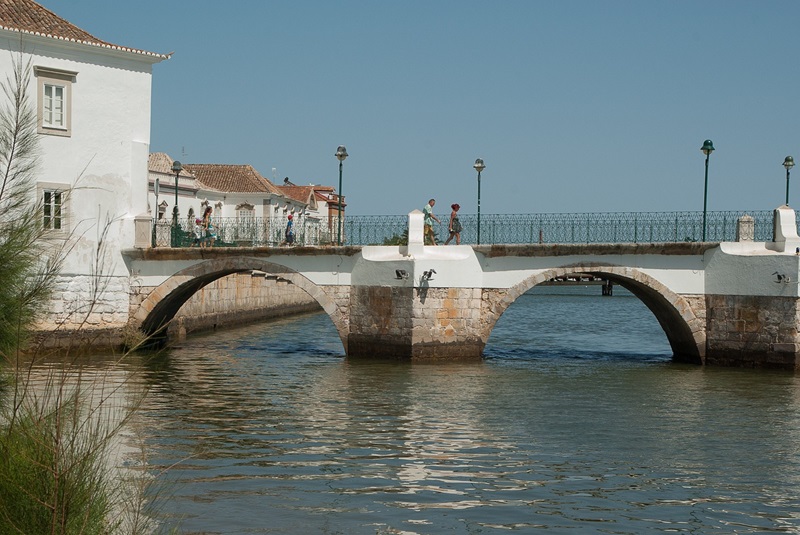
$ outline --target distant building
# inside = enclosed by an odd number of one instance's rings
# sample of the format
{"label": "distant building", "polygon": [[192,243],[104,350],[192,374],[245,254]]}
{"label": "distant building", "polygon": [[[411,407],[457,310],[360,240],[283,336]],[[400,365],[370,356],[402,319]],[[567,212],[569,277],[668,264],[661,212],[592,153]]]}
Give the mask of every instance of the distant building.
{"label": "distant building", "polygon": [[299,186],[293,183],[286,177],[281,185],[277,186],[280,191],[286,195],[299,201],[306,203],[308,217],[318,222],[321,229],[325,231],[331,237],[330,241],[334,242],[337,231],[339,214],[341,208],[341,219],[344,223],[346,206],[345,198],[341,196],[341,206],[339,205],[340,199],[334,188],[330,186],[315,185]]}
{"label": "distant building", "polygon": [[36,189],[30,193],[45,204],[42,224],[50,231],[49,238],[56,241],[69,241],[72,245],[61,276],[56,282],[56,295],[65,295],[53,309],[51,321],[66,325],[84,322],[90,327],[125,325],[129,304],[125,292],[101,293],[94,303],[83,302],[83,296],[90,296],[97,265],[103,265],[106,287],[129,287],[129,274],[120,258],[120,250],[134,246],[134,221],[136,216],[147,212],[147,169],[149,152],[152,66],[170,56],[113,44],[95,37],[31,0],[0,0],[0,80],[13,79],[13,62],[19,61],[32,67],[28,90],[36,112],[37,130],[40,136],[40,160]]}
{"label": "distant building", "polygon": [[[213,219],[220,232],[218,238],[221,244],[271,246],[281,245],[288,216],[292,215],[298,244],[315,245],[331,243],[331,226],[337,223],[329,221],[330,199],[337,198],[329,186],[297,186],[286,182],[281,186],[276,186],[250,165],[210,164],[183,164],[178,179],[178,204],[179,224],[182,229],[192,229],[196,218],[201,217],[207,205],[213,207]],[[175,196],[175,174],[172,170],[173,159],[165,153],[152,153],[149,160],[150,205],[156,224],[156,246],[169,246]],[[155,191],[158,182],[158,199]]]}

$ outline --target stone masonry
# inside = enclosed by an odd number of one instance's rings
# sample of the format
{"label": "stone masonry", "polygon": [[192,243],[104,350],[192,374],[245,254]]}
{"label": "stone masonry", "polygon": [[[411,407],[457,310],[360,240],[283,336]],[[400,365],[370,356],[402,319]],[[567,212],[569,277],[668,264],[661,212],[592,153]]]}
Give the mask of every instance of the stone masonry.
{"label": "stone masonry", "polygon": [[791,369],[798,369],[797,355],[800,351],[800,335],[798,331],[798,319],[800,315],[800,301],[795,297],[716,295],[710,295],[705,297],[708,313],[706,334],[707,346],[705,363],[713,365]]}
{"label": "stone masonry", "polygon": [[311,311],[320,310],[319,304],[304,291],[285,280],[273,277],[267,277],[265,273],[257,271],[248,273],[237,273],[216,280],[199,290],[180,308],[168,330],[169,335],[181,337],[192,332],[244,324],[271,318]]}
{"label": "stone masonry", "polygon": [[350,332],[348,338],[348,355],[355,357],[384,357],[420,360],[480,358],[484,345],[479,336],[480,331],[482,290],[473,288],[416,288],[381,286],[362,286],[351,289],[350,316]]}

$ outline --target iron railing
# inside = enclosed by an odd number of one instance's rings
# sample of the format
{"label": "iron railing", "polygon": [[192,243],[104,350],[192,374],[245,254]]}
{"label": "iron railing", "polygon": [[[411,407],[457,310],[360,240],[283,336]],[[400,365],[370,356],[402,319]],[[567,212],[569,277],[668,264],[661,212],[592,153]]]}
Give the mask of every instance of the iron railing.
{"label": "iron railing", "polygon": [[[614,213],[490,215],[481,215],[481,244],[509,244],[644,243],[701,241],[703,233],[703,212],[618,212]],[[214,246],[232,247],[241,246],[285,246],[285,223],[265,218],[216,218],[212,219],[217,235]],[[407,243],[408,215],[374,216],[350,216],[342,221],[342,245],[382,245]],[[752,212],[730,211],[707,212],[706,241],[736,241],[738,220],[746,214],[754,219],[754,241],[773,241],[773,210]],[[338,217],[328,218],[297,217],[294,222],[295,245],[308,246],[337,245]],[[177,232],[171,220],[161,219],[153,225],[153,247],[187,247],[196,244],[195,221],[178,220]],[[459,216],[463,227],[461,234],[461,244],[477,244],[477,214],[464,214]],[[442,243],[448,237],[447,216],[443,216],[441,224],[434,225],[437,242]]]}
{"label": "iron railing", "polygon": [[[481,216],[480,244],[519,244],[542,243],[558,244],[579,243],[651,243],[701,241],[703,233],[703,212],[618,212],[610,213],[499,215]],[[706,241],[735,241],[737,237],[737,225],[741,216],[748,215],[754,219],[754,240],[759,241],[771,241],[773,232],[773,211],[746,212],[731,211],[707,212]],[[477,216],[468,215],[459,217],[464,229],[461,234],[462,243],[477,243]],[[444,226],[445,237],[448,229]]]}

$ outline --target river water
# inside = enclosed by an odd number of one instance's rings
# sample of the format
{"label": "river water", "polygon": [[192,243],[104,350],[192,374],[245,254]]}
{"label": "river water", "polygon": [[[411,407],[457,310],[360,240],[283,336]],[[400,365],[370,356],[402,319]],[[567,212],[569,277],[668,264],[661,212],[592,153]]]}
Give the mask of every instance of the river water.
{"label": "river water", "polygon": [[149,464],[155,469],[171,467],[162,477],[170,490],[162,510],[164,526],[195,534],[312,533],[336,534],[545,533],[800,533],[800,381],[792,373],[699,367],[671,362],[670,346],[653,315],[635,298],[617,286],[614,297],[601,297],[599,287],[538,287],[512,304],[496,326],[482,362],[453,364],[348,361],[329,318],[320,313],[197,336],[163,355],[142,361],[137,377],[150,390],[135,420],[146,439]]}

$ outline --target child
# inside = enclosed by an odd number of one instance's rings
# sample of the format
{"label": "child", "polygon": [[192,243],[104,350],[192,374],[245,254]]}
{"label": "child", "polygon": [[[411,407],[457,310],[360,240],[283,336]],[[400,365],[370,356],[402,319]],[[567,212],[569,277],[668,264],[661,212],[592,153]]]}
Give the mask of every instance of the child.
{"label": "child", "polygon": [[289,245],[293,245],[294,241],[293,224],[293,215],[289,214],[287,224],[285,232],[285,243]]}
{"label": "child", "polygon": [[194,247],[196,245],[203,247],[205,246],[204,236],[205,232],[204,233],[203,221],[199,218],[195,219],[194,231],[195,237],[193,242],[190,247]]}

